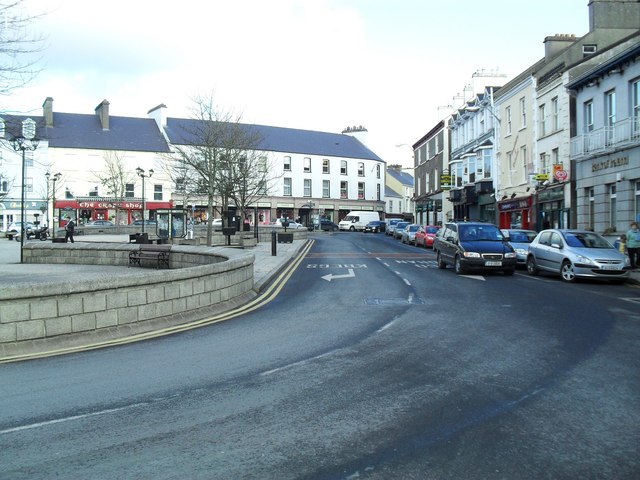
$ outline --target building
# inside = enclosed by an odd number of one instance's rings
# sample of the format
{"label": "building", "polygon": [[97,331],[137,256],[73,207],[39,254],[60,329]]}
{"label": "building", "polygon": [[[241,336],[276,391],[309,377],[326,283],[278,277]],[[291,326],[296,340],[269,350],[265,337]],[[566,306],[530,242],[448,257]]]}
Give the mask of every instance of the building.
{"label": "building", "polygon": [[402,218],[408,221],[414,221],[414,180],[411,174],[403,170],[413,170],[404,168],[399,165],[391,165],[387,167],[386,184],[386,190],[392,192],[387,205],[387,218]]}

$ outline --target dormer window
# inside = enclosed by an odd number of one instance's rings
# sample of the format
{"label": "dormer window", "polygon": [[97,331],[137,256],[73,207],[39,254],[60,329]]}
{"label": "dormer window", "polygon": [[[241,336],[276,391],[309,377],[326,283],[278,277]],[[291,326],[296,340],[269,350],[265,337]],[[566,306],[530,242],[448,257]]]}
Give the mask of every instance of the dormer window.
{"label": "dormer window", "polygon": [[595,54],[597,51],[597,45],[593,44],[584,44],[582,48],[583,53],[583,57],[586,57]]}

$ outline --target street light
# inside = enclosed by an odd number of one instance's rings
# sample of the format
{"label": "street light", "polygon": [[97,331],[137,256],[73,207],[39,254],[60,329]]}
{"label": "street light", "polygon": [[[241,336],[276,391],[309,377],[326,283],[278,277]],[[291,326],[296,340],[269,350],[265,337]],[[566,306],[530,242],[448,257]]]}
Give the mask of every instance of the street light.
{"label": "street light", "polygon": [[[60,172],[56,173],[52,177],[49,171],[44,175],[47,179],[47,190],[49,186],[49,180],[53,181],[52,182],[52,195],[51,193],[52,201],[52,215],[50,223],[47,215],[47,222],[51,227],[51,233],[52,239],[55,239],[55,232],[56,228],[55,221],[55,196],[56,190],[55,185],[62,175]],[[47,197],[47,203],[48,201],[48,195]]]}
{"label": "street light", "polygon": [[145,178],[150,178],[153,174],[155,170],[151,169],[146,174],[144,169],[137,167],[136,170],[137,175],[142,179],[142,233],[146,232],[145,231]]}
{"label": "street light", "polygon": [[39,140],[35,138],[36,129],[36,125],[35,121],[29,118],[22,123],[22,136],[14,137],[12,141],[12,145],[15,151],[21,151],[22,155],[22,174],[21,197],[21,216],[20,257],[20,263],[23,263],[23,248],[26,229],[25,208],[25,181],[26,159],[25,153],[27,150],[32,151],[36,150]]}

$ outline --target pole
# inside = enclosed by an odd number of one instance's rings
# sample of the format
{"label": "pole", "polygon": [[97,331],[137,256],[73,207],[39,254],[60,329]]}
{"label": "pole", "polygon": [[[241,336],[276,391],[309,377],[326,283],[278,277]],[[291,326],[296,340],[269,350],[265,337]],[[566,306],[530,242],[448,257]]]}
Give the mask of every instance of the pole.
{"label": "pole", "polygon": [[145,179],[144,175],[141,175],[142,181],[142,232],[144,235],[145,231]]}
{"label": "pole", "polygon": [[25,162],[26,164],[25,150],[24,146],[21,146],[22,156],[22,178],[21,201],[21,230],[20,253],[20,263],[23,264],[23,253],[24,239],[26,231],[25,224],[25,167],[26,169]]}

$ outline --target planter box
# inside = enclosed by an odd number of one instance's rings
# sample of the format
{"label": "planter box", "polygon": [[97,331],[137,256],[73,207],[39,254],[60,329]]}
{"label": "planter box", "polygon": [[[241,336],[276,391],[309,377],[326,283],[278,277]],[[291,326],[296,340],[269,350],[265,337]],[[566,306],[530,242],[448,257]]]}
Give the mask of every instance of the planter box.
{"label": "planter box", "polygon": [[279,233],[277,234],[278,238],[278,243],[292,243],[293,241],[293,233]]}

